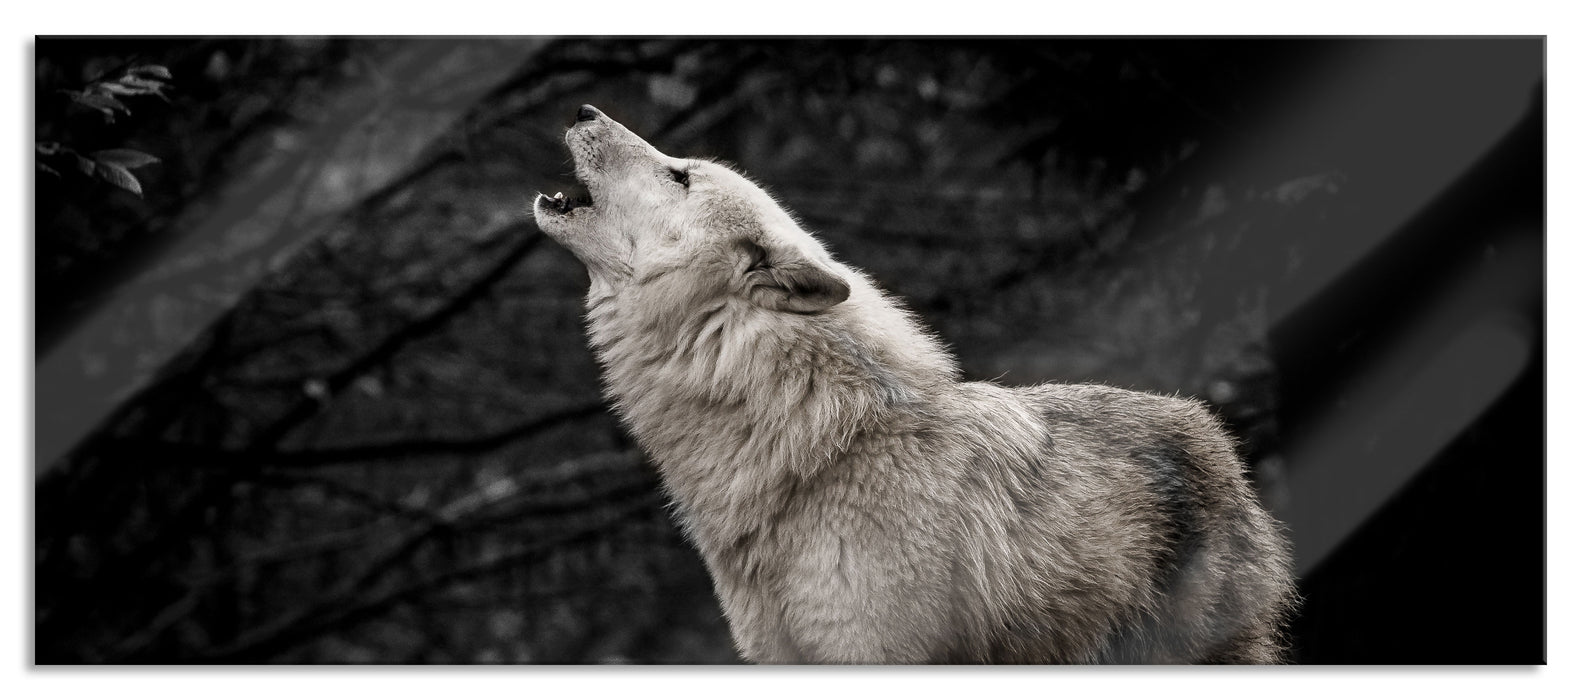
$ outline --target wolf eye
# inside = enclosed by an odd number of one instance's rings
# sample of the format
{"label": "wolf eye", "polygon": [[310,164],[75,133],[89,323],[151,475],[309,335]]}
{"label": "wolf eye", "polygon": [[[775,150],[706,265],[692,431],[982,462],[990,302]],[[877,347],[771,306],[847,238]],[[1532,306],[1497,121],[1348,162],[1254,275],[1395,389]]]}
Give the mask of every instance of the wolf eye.
{"label": "wolf eye", "polygon": [[671,175],[673,179],[684,187],[690,187],[690,173],[686,170],[671,168]]}

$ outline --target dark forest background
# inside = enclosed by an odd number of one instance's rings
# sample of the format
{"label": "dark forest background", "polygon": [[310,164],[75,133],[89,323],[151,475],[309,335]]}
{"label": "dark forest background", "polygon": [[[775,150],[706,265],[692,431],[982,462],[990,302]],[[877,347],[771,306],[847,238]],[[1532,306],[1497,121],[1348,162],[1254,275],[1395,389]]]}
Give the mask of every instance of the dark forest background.
{"label": "dark forest background", "polygon": [[1267,504],[1292,526],[1307,604],[1293,626],[1294,660],[1307,663],[1543,663],[1543,44],[1541,40],[699,39],[43,39],[36,48],[34,658],[37,663],[731,663],[737,660],[701,563],[673,526],[650,466],[606,410],[580,324],[585,272],[531,223],[531,197],[573,184],[560,136],[580,103],[592,103],[669,154],[723,157],[763,183],[841,258],[868,271],[953,345],[969,378],[1007,382],[1088,381],[1201,397],[1232,426]]}

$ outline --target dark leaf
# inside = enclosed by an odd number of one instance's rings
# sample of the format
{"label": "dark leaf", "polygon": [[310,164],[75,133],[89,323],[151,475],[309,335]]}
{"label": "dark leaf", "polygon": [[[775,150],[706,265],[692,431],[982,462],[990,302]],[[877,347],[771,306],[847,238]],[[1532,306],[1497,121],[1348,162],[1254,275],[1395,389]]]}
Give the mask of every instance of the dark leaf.
{"label": "dark leaf", "polygon": [[47,165],[41,162],[37,162],[36,165],[37,170],[49,173],[58,177],[61,176],[59,172]]}
{"label": "dark leaf", "polygon": [[74,101],[80,104],[103,112],[106,116],[108,121],[113,121],[113,111],[117,110],[130,115],[130,110],[121,102],[107,93],[84,91],[82,92],[72,92],[68,93]]}
{"label": "dark leaf", "polygon": [[96,90],[112,95],[119,95],[124,96],[148,94],[149,90],[118,83],[99,83],[94,86]]}
{"label": "dark leaf", "polygon": [[168,81],[172,79],[172,75],[165,66],[151,64],[147,65],[135,66],[128,71],[129,75],[134,75],[142,77],[151,77]]}
{"label": "dark leaf", "polygon": [[140,183],[127,169],[116,164],[100,162],[94,173],[100,178],[112,184],[127,190],[141,197],[142,192]]}
{"label": "dark leaf", "polygon": [[113,164],[128,169],[133,169],[154,163],[160,162],[160,158],[132,149],[126,149],[122,148],[97,151],[92,153],[93,159],[102,163]]}
{"label": "dark leaf", "polygon": [[93,161],[80,155],[73,154],[74,160],[78,170],[85,175],[94,176],[97,167]]}
{"label": "dark leaf", "polygon": [[115,84],[123,88],[137,91],[138,94],[157,94],[168,86],[164,83],[140,78],[129,75],[123,77]]}
{"label": "dark leaf", "polygon": [[170,85],[129,75],[121,78],[117,84],[124,88],[136,91],[136,94],[153,95],[168,103],[169,99],[162,91]]}

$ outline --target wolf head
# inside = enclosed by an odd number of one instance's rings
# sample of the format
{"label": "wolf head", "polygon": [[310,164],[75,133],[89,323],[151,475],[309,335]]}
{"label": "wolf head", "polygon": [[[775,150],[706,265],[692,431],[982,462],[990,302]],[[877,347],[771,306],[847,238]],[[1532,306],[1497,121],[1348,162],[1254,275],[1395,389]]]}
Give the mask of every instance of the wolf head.
{"label": "wolf head", "polygon": [[591,106],[583,106],[564,137],[588,197],[539,196],[533,209],[538,226],[579,258],[589,271],[586,323],[589,343],[602,367],[606,390],[642,444],[676,483],[686,482],[686,469],[733,463],[732,454],[771,466],[743,474],[741,487],[750,490],[758,476],[814,469],[887,406],[915,400],[926,387],[955,379],[958,370],[941,345],[861,272],[837,261],[764,190],[729,167],[713,162],[667,156]]}
{"label": "wolf head", "polygon": [[832,261],[823,247],[762,189],[730,168],[716,162],[667,156],[592,106],[583,105],[565,138],[574,162],[575,174],[589,192],[586,199],[539,195],[534,206],[535,221],[542,230],[574,253],[588,268],[595,292],[613,296],[675,273],[686,275],[685,295],[695,302],[736,299],[769,311],[808,314],[821,312],[846,300],[851,290],[842,268]]}

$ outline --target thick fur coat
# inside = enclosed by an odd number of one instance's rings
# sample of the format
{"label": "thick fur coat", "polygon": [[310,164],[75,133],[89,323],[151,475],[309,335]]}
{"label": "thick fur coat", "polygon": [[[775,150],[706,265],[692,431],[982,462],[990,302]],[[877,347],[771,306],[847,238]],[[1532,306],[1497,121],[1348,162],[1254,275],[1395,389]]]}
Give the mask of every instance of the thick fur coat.
{"label": "thick fur coat", "polygon": [[668,157],[605,115],[585,105],[565,138],[591,201],[541,196],[533,207],[540,228],[576,254],[589,270],[587,329],[615,408],[659,468],[682,525],[705,559],[741,655],[758,663],[1102,663],[1279,662],[1282,624],[1294,598],[1288,545],[1281,526],[1261,507],[1224,428],[1196,401],[1092,385],[1045,385],[1016,388],[962,380],[941,343],[861,273],[837,261],[761,188],[721,163]]}

